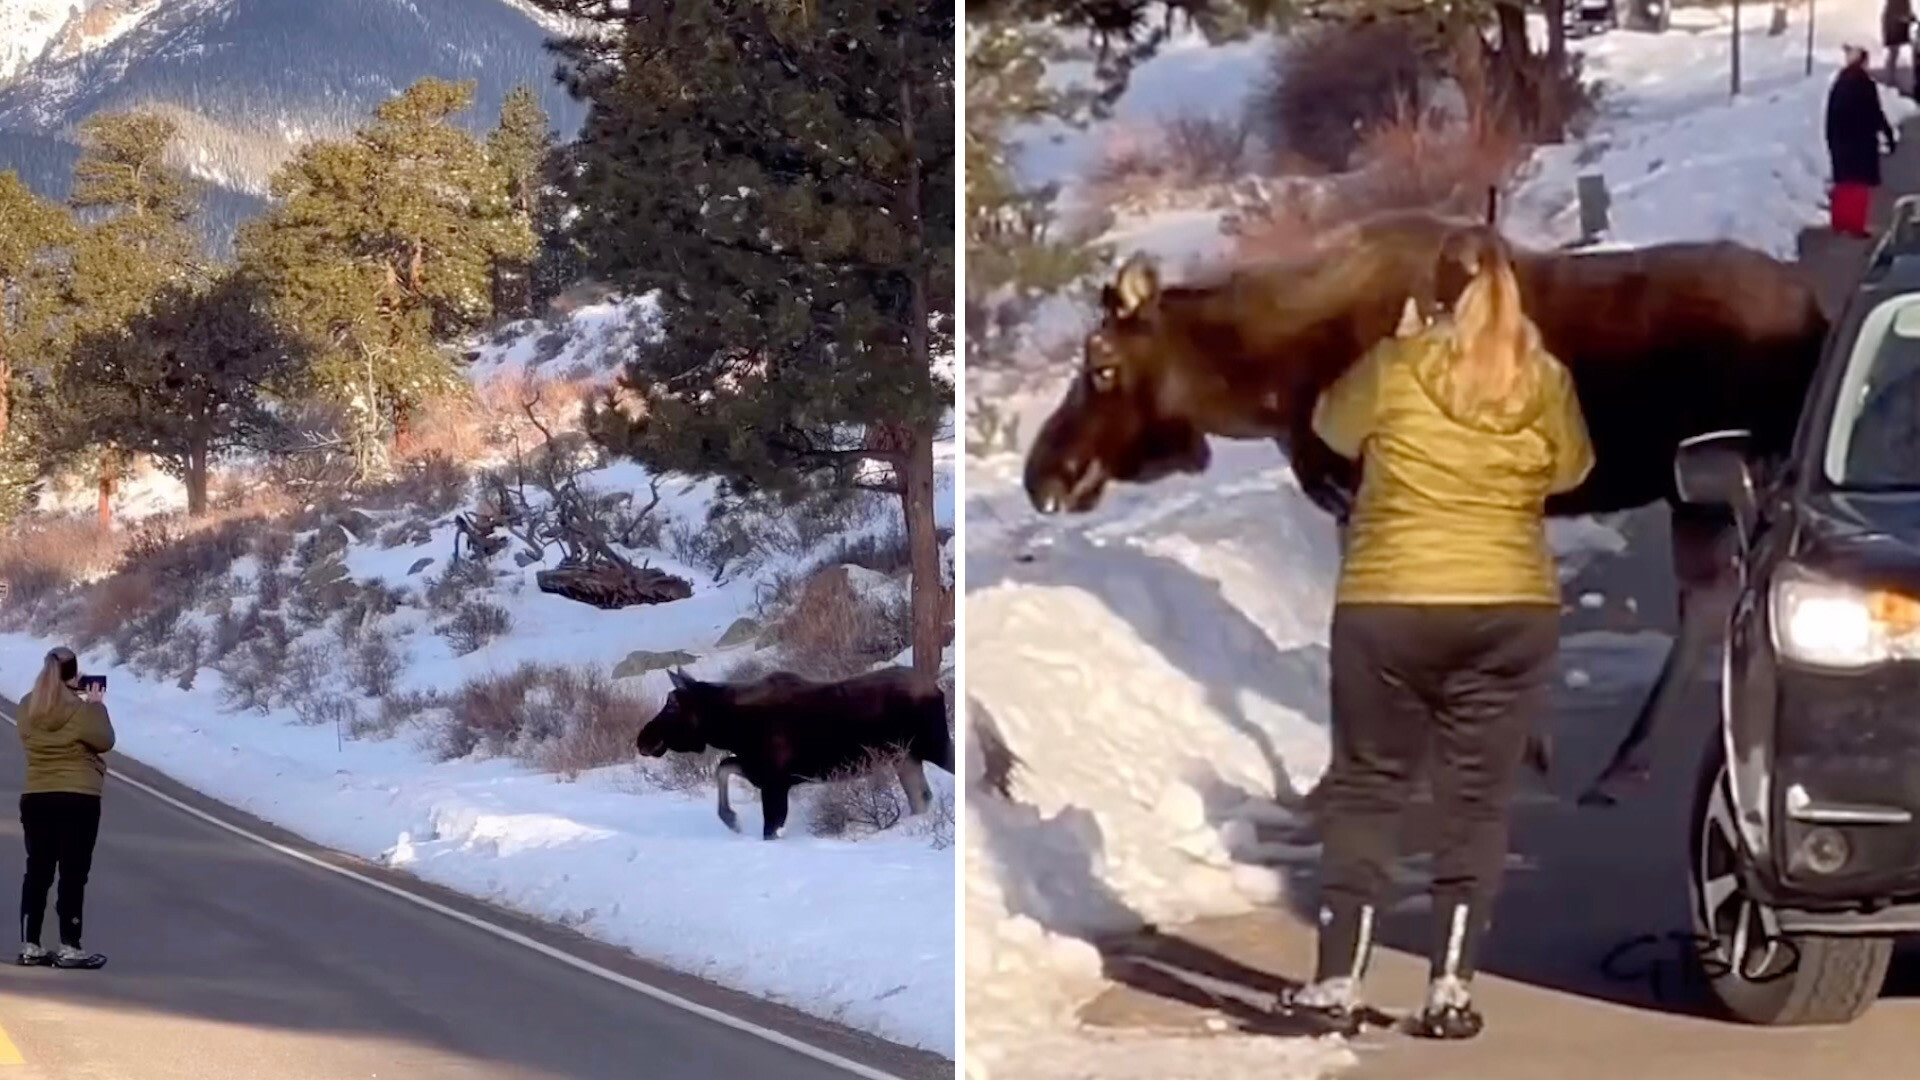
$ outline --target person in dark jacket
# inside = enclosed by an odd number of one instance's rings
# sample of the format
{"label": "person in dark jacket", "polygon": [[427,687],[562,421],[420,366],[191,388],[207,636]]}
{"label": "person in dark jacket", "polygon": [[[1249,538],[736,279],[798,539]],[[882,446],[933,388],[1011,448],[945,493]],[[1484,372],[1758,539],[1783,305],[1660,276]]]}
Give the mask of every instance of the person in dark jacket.
{"label": "person in dark jacket", "polygon": [[[1898,58],[1903,47],[1907,49],[1912,60],[1912,30],[1914,15],[1910,0],[1887,0],[1881,14],[1882,37],[1887,57],[1887,83],[1897,89],[1901,85],[1898,78]],[[1920,85],[1909,84],[1909,93],[1920,95]],[[1916,69],[1916,80],[1920,82],[1920,69]]]}
{"label": "person in dark jacket", "polygon": [[1825,132],[1832,177],[1831,212],[1832,229],[1838,233],[1868,237],[1868,219],[1873,189],[1881,184],[1880,158],[1883,138],[1890,154],[1898,140],[1881,105],[1878,87],[1867,67],[1867,50],[1851,45],[1845,48],[1846,62],[1832,84],[1827,102]]}
{"label": "person in dark jacket", "polygon": [[1319,935],[1315,978],[1285,1004],[1351,1030],[1412,782],[1430,758],[1438,836],[1432,884],[1435,926],[1427,998],[1413,1032],[1431,1038],[1469,1038],[1483,1027],[1469,995],[1480,943],[1505,870],[1510,802],[1529,735],[1544,717],[1558,647],[1560,586],[1544,523],[1545,499],[1581,485],[1595,463],[1591,442],[1570,375],[1525,314],[1509,251],[1493,228],[1465,230],[1443,259],[1468,279],[1447,315],[1426,322],[1411,304],[1401,333],[1377,346],[1320,396],[1313,429],[1334,451],[1361,464],[1330,634],[1332,756],[1322,787]]}

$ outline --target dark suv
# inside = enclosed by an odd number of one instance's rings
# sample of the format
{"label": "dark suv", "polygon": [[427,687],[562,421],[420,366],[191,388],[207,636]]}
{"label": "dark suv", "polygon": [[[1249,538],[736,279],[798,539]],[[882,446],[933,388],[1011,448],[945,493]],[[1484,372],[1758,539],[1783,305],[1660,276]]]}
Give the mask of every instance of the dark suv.
{"label": "dark suv", "polygon": [[1739,525],[1739,593],[1728,622],[1721,677],[1720,736],[1703,765],[1692,813],[1691,909],[1708,979],[1719,1002],[1736,1018],[1763,1024],[1846,1023],[1864,1013],[1880,994],[1896,936],[1920,932],[1920,348],[1920,196],[1900,200],[1859,284],[1833,328],[1789,459],[1772,478],[1757,479],[1744,454],[1745,432],[1708,433],[1681,444],[1674,468],[1683,499],[1730,509]]}

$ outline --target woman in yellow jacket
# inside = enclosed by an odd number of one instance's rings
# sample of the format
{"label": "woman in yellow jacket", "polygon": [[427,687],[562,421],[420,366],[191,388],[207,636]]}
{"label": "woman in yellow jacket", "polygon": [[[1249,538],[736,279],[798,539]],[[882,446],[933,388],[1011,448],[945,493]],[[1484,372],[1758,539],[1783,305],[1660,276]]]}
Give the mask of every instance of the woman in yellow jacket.
{"label": "woman in yellow jacket", "polygon": [[[100,691],[80,692],[77,654],[68,648],[58,647],[47,653],[43,668],[18,712],[18,732],[28,761],[20,808],[26,851],[26,868],[21,897],[21,965],[51,965],[64,968],[99,968],[107,958],[84,950],[81,937],[84,894],[101,817],[101,796],[106,769],[102,756],[113,748],[116,738]],[[47,897],[58,875],[58,890],[55,905],[60,946],[51,952],[40,944]]]}
{"label": "woman in yellow jacket", "polygon": [[1509,252],[1492,228],[1463,230],[1441,261],[1467,276],[1450,314],[1383,342],[1325,392],[1315,407],[1314,430],[1334,450],[1362,464],[1331,628],[1332,757],[1323,788],[1320,932],[1315,978],[1292,1002],[1351,1025],[1409,790],[1431,747],[1435,812],[1440,825],[1432,887],[1436,924],[1427,1001],[1413,1024],[1415,1033],[1437,1038],[1471,1038],[1483,1025],[1468,993],[1479,945],[1505,864],[1508,807],[1528,735],[1548,704],[1549,675],[1557,655],[1560,598],[1555,561],[1545,535],[1544,499],[1579,486],[1592,467],[1592,447],[1567,369],[1546,352],[1524,311]]}

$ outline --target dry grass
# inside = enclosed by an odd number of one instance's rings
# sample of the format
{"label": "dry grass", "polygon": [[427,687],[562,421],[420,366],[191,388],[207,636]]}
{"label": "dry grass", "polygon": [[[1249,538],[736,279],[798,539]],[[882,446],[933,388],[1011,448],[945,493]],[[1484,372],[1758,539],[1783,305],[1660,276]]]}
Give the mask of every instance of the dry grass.
{"label": "dry grass", "polygon": [[569,774],[632,759],[634,742],[642,723],[656,713],[660,704],[613,680],[600,669],[529,663],[505,674],[479,677],[467,683],[449,699],[447,713],[432,735],[432,750],[441,761],[463,758],[478,752],[493,756],[510,755],[540,768]]}
{"label": "dry grass", "polygon": [[907,598],[879,602],[856,592],[845,569],[836,565],[812,574],[790,591],[791,601],[770,627],[766,640],[778,647],[794,672],[822,679],[838,679],[857,674],[907,648],[909,633]]}
{"label": "dry grass", "polygon": [[1109,205],[1140,204],[1175,192],[1233,180],[1245,172],[1251,136],[1250,126],[1241,118],[1190,112],[1147,124],[1117,123],[1108,127],[1089,180],[1095,201]]}
{"label": "dry grass", "polygon": [[892,828],[908,816],[910,808],[894,768],[904,756],[897,750],[870,750],[861,761],[806,789],[809,831],[815,836],[835,837],[884,831]]}

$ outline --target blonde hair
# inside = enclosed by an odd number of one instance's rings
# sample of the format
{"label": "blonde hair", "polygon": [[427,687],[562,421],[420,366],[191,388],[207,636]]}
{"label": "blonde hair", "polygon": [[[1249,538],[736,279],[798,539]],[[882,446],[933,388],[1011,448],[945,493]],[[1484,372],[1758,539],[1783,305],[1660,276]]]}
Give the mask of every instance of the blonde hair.
{"label": "blonde hair", "polygon": [[1496,406],[1530,398],[1539,385],[1539,331],[1524,311],[1513,263],[1505,244],[1490,229],[1474,229],[1447,245],[1470,277],[1453,305],[1454,379],[1461,402],[1470,406]]}
{"label": "blonde hair", "polygon": [[71,664],[77,671],[77,658],[71,649],[61,646],[50,650],[27,698],[26,710],[36,712],[46,712],[61,702],[65,696],[72,693],[62,676],[62,670]]}

